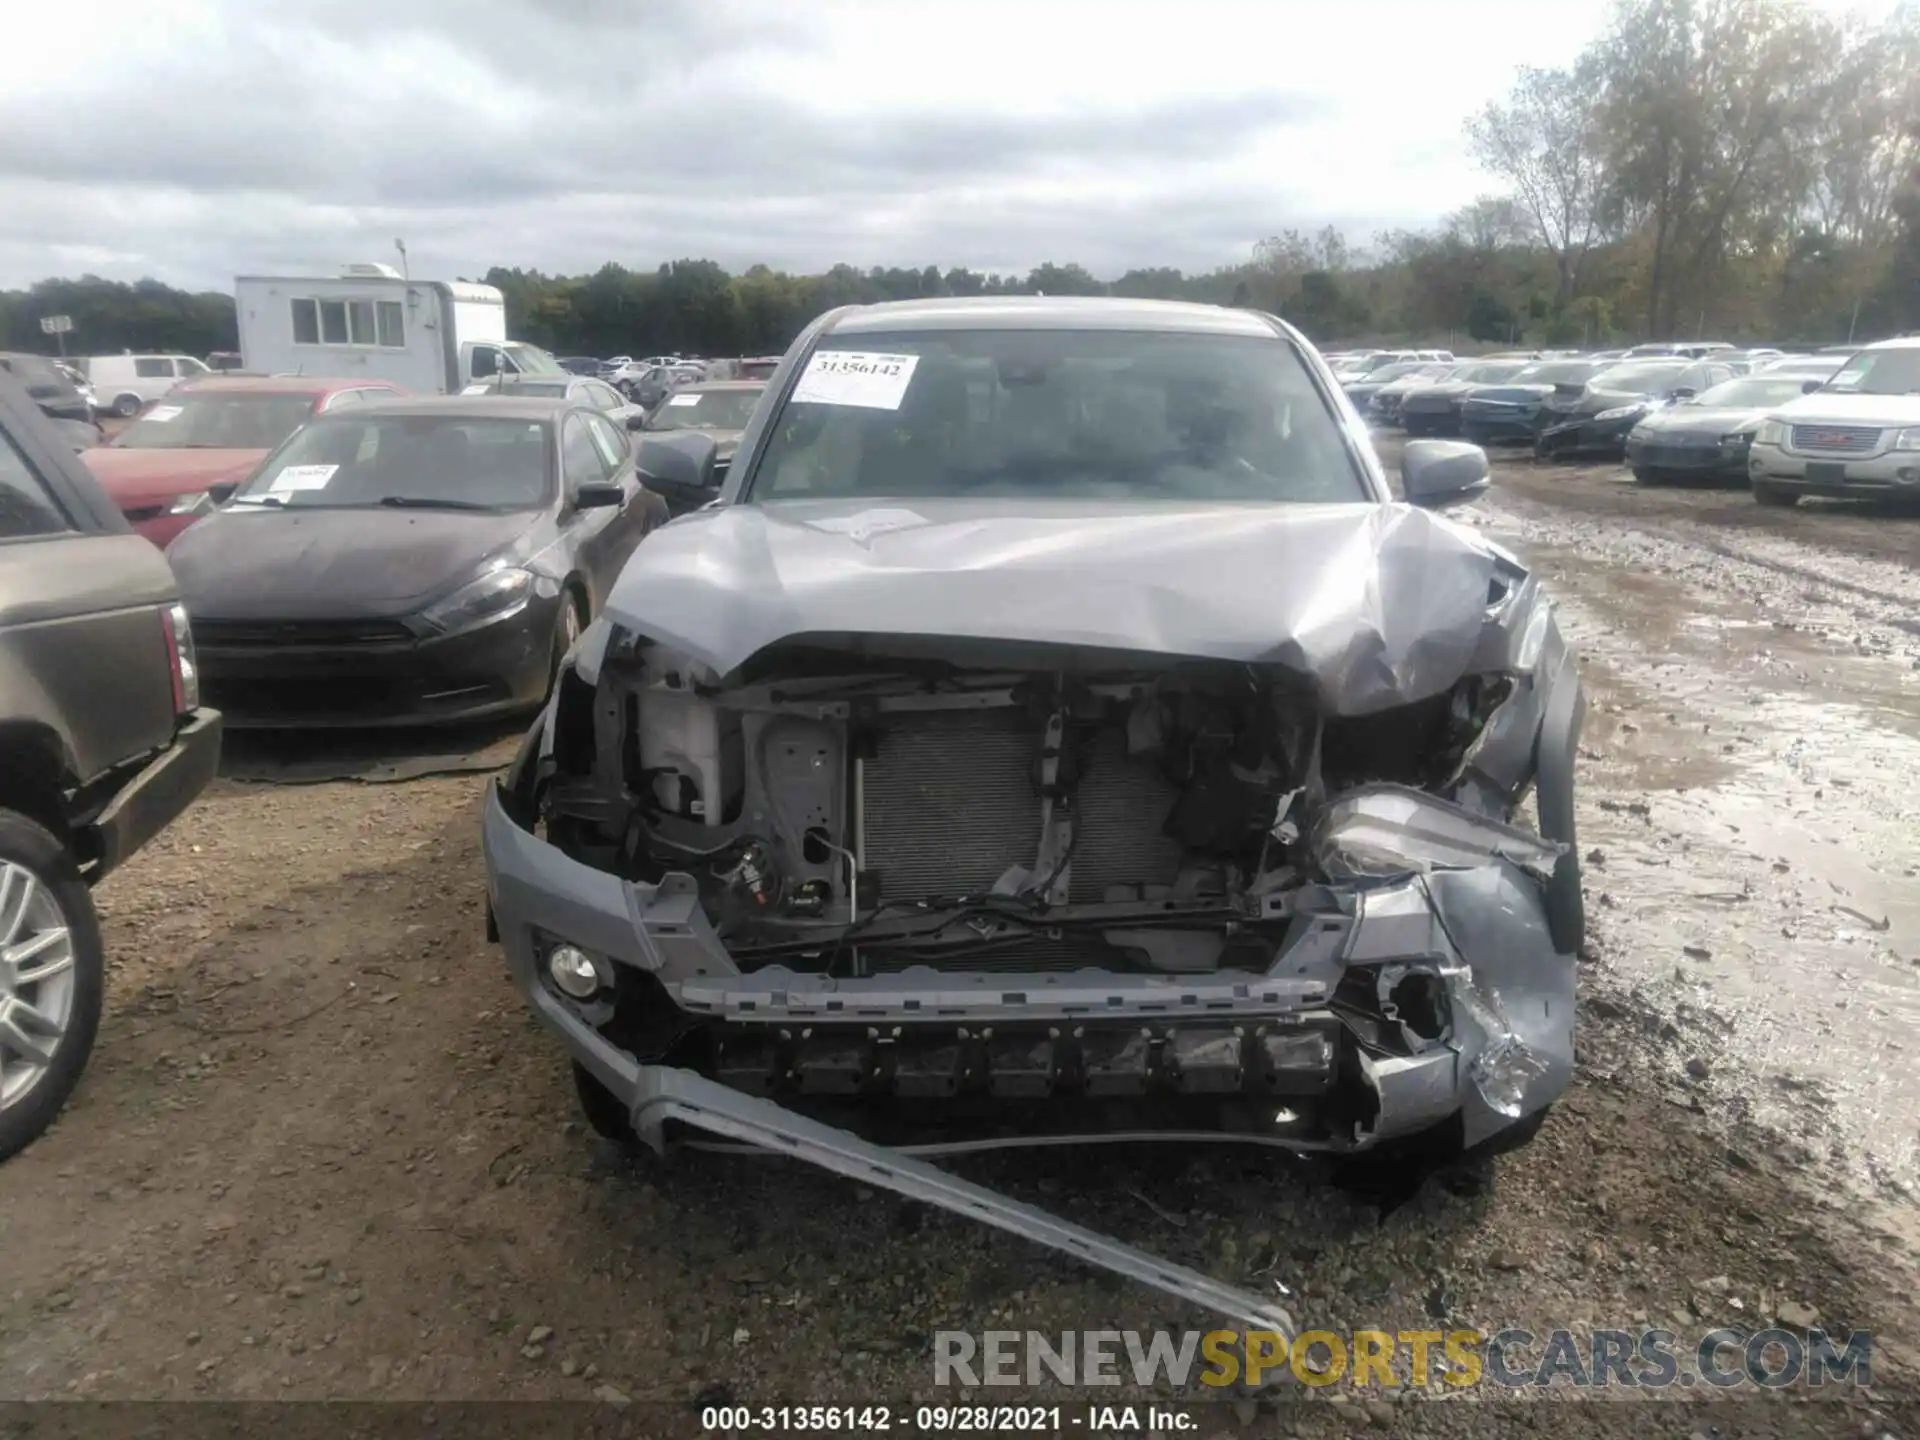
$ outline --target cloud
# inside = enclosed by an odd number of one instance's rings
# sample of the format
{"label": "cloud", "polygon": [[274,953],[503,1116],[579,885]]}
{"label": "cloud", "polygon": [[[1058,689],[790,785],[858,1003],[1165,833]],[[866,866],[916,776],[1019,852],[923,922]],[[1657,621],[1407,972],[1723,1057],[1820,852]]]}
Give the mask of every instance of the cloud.
{"label": "cloud", "polygon": [[[1261,236],[1283,228],[1430,222],[1480,188],[1458,147],[1459,119],[1500,87],[1513,60],[1541,60],[1537,9],[1518,0],[1460,0],[1443,15],[1418,0],[1375,0],[1362,35],[1350,11],[1267,0],[1194,0],[1151,16],[1086,0],[646,0],[338,0],[302,7],[247,0],[94,0],[85,52],[74,53],[69,19],[44,6],[9,20],[10,82],[0,97],[0,285],[79,269],[225,289],[235,272],[328,273],[347,260],[388,258],[403,235],[417,274],[475,275],[494,263],[567,271],[692,255],[811,271],[838,261],[1012,269],[1074,259],[1105,275],[1158,263],[1199,270],[1241,259]],[[1568,49],[1569,16],[1556,13],[1553,44]],[[1570,15],[1597,10],[1602,0],[1567,0]]]}

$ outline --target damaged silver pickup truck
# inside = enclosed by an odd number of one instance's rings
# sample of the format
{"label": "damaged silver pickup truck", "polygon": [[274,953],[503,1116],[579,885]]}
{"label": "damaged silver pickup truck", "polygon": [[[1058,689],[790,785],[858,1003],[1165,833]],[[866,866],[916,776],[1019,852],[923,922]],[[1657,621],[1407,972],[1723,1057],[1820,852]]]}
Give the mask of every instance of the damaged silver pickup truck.
{"label": "damaged silver pickup truck", "polygon": [[[484,818],[491,929],[536,1011],[569,1045],[585,1110],[598,1130],[661,1147],[680,1129],[786,1152],[979,1218],[1247,1319],[1280,1323],[1263,1303],[962,1181],[918,1155],[1002,1146],[1165,1138],[1352,1152],[1441,1127],[1461,1146],[1524,1138],[1569,1080],[1583,915],[1573,821],[1573,762],[1584,705],[1575,664],[1535,578],[1504,550],[1432,512],[1486,490],[1485,454],[1452,442],[1409,442],[1397,504],[1358,419],[1307,342],[1269,316],[1190,304],[1038,298],[908,302],[838,310],[817,320],[786,355],[727,470],[710,504],[651,535],[582,640]],[[698,470],[704,457],[683,447],[658,463]]]}

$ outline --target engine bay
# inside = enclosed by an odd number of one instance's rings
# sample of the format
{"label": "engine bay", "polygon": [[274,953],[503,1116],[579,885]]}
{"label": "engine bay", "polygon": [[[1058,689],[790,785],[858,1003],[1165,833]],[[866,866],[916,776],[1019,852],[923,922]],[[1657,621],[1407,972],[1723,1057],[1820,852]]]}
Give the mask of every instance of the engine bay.
{"label": "engine bay", "polygon": [[913,966],[1000,971],[1265,972],[1287,928],[1293,892],[1325,878],[1311,841],[1328,796],[1381,781],[1448,795],[1509,678],[1470,676],[1445,694],[1371,715],[1326,717],[1301,679],[1277,668],[1092,653],[1060,647],[973,647],[975,654],[941,655],[934,646],[775,647],[720,685],[666,648],[626,639],[608,648],[597,683],[564,696],[543,816],[555,843],[594,866],[649,885],[680,873],[697,883],[700,906],[742,972],[773,963],[801,972],[858,977]]}

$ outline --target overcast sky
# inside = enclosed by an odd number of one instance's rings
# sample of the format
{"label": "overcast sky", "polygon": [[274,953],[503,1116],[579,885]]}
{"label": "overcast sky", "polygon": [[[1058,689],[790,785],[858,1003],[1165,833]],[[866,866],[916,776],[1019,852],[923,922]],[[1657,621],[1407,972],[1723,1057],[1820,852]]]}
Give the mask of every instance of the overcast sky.
{"label": "overcast sky", "polygon": [[1427,224],[1491,187],[1472,167],[1460,138],[1463,118],[1506,88],[1515,65],[1564,63],[1606,22],[1606,0],[1355,0],[1188,0],[1156,5],[1087,0],[92,0],[78,10],[26,2],[9,7],[7,84],[0,96],[0,286],[84,271],[227,290],[235,273],[325,274],[352,260],[392,260],[400,236],[420,277],[476,276],[494,262],[567,272],[686,256],[812,272],[838,261],[1022,271],[1043,260],[1080,261],[1102,277],[1157,263],[1198,271],[1242,259],[1263,234],[1335,223],[1362,241],[1382,226]]}

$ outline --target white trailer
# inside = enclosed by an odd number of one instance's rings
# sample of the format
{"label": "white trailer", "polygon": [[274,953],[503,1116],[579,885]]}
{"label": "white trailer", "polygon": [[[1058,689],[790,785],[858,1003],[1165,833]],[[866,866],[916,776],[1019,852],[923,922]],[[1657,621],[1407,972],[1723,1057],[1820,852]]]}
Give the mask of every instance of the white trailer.
{"label": "white trailer", "polygon": [[258,373],[387,380],[416,393],[457,393],[470,382],[502,373],[561,373],[558,364],[544,349],[508,339],[503,296],[496,287],[466,282],[414,281],[385,264],[352,264],[336,277],[237,276],[235,294],[243,370]]}

